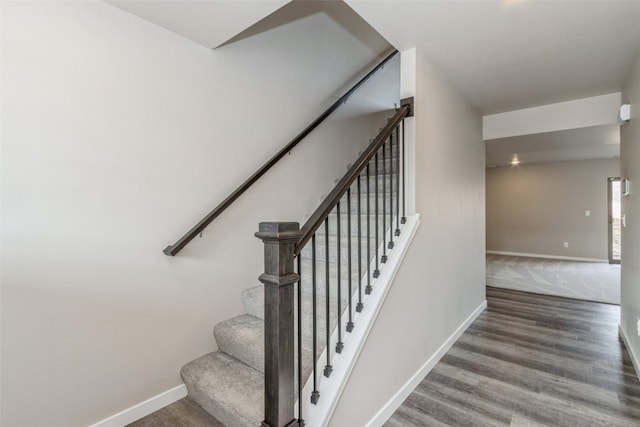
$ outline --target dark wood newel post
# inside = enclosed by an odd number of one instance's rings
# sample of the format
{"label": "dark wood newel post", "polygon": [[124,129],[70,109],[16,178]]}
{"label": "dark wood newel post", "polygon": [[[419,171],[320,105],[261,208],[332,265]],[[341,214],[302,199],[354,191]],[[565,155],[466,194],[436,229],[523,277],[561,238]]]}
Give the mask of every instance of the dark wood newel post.
{"label": "dark wood newel post", "polygon": [[254,235],[264,241],[265,270],[259,279],[264,285],[265,333],[265,417],[261,427],[289,427],[298,426],[298,421],[294,415],[294,285],[300,278],[294,269],[294,248],[300,237],[299,224],[294,222],[266,222],[259,224],[259,231]]}

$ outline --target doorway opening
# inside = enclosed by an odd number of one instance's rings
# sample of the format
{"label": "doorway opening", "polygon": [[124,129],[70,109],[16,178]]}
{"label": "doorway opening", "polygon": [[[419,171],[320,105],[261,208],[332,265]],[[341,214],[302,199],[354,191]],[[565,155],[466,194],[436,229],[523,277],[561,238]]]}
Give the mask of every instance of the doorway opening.
{"label": "doorway opening", "polygon": [[622,232],[621,205],[621,181],[619,177],[612,177],[608,179],[608,256],[610,264],[620,264],[621,260],[621,236]]}

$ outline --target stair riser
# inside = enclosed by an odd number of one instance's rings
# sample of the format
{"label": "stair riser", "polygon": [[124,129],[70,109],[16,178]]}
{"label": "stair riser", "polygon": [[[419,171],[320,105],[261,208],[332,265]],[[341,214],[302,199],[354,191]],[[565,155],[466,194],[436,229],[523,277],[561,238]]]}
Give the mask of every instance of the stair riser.
{"label": "stair riser", "polygon": [[[398,167],[398,159],[396,158],[392,160],[388,159],[384,162],[380,159],[377,164],[378,170],[378,175],[383,175],[383,166],[386,173],[387,174],[393,173],[397,175],[399,170]],[[376,167],[376,163],[372,161],[369,165],[369,172],[370,176],[376,175],[375,169]],[[361,176],[366,176],[366,166],[361,173]]]}
{"label": "stair riser", "polygon": [[264,376],[257,371],[243,364],[221,352],[214,352],[193,361],[184,366],[181,371],[181,376],[187,387],[189,396],[223,424],[228,427],[243,427],[259,424],[259,420],[264,417]]}
{"label": "stair riser", "polygon": [[[313,279],[311,270],[308,262],[306,267],[303,266],[301,277],[302,285],[302,293],[311,295]],[[326,291],[325,275],[326,271],[324,267],[324,263],[316,270],[316,289],[317,295],[324,298]],[[337,294],[337,263],[329,263],[330,267],[330,294],[334,299]],[[347,295],[349,284],[348,265],[344,263],[341,267],[341,287],[343,295]],[[352,264],[351,285],[352,290],[356,290],[359,283],[359,277],[356,258]],[[362,287],[366,286],[367,281],[366,276],[367,272],[366,259],[363,257],[361,270],[362,276]]]}
{"label": "stair riser", "polygon": [[[326,266],[325,261],[326,253],[323,252],[322,254],[318,254],[316,258],[317,267],[316,268],[316,277],[318,281],[324,281],[324,277],[326,270]],[[362,247],[360,260],[362,273],[364,275],[367,263],[367,256],[368,254],[371,260],[375,260],[375,247],[372,246],[367,254],[366,247]],[[348,254],[342,252],[340,253],[341,275],[341,280],[348,280]],[[358,259],[357,252],[352,254],[351,262],[352,276],[352,280],[357,279]],[[301,275],[306,283],[312,277],[312,269],[303,269]],[[334,252],[329,252],[329,264],[336,264],[338,259],[338,254]],[[337,275],[330,271],[329,276],[331,280],[335,280]],[[379,250],[378,256],[382,256],[382,250]],[[311,258],[306,258],[305,261],[311,261]]]}
{"label": "stair riser", "polygon": [[[398,171],[399,158],[397,156],[389,157],[389,153],[387,151],[387,157],[383,162],[382,158],[382,154],[378,154],[378,172],[382,173],[382,168],[384,167],[388,174],[392,170],[397,173]],[[376,167],[376,162],[372,159],[369,165],[369,173],[373,174]],[[365,174],[367,169],[365,165]]]}
{"label": "stair riser", "polygon": [[[398,143],[394,134],[391,145],[388,139],[386,142],[386,145],[385,150],[388,157],[391,151],[396,158],[396,150]],[[378,150],[379,157],[383,156],[382,155],[382,147],[381,147],[379,152]],[[373,142],[373,139],[370,139],[370,143]],[[364,152],[360,151],[359,156]],[[390,147],[394,148],[392,149],[394,150],[390,150]],[[400,147],[401,149],[401,144]]]}
{"label": "stair riser", "polygon": [[[252,316],[244,315],[219,323],[214,329],[214,335],[219,350],[230,356],[231,356],[260,372],[264,374],[264,323],[262,319],[257,319]],[[303,370],[303,375],[308,375],[312,368],[312,349],[311,345],[307,346],[303,344],[302,350]],[[297,338],[294,343],[294,350],[297,355]],[[295,369],[297,369],[297,356],[295,362]]]}
{"label": "stair riser", "polygon": [[[366,179],[361,180],[361,190],[363,193],[367,192],[370,184],[371,193],[375,193],[377,183],[379,196],[382,197],[383,187],[383,181],[385,185],[383,190],[387,193],[390,193],[393,187],[393,194],[397,193],[398,183],[395,175],[393,181],[393,186],[391,185],[391,181],[388,175],[385,177],[380,176],[376,179],[371,177],[368,185]],[[357,187],[352,187],[352,192],[357,190]]]}
{"label": "stair riser", "polygon": [[[259,319],[264,319],[264,291],[261,286],[254,289],[251,293],[243,292],[243,304],[248,315],[253,316]],[[307,288],[304,286],[302,295],[303,299],[303,319],[312,319],[313,303],[311,292],[312,286]],[[323,317],[326,310],[326,299],[319,293],[326,290],[326,286],[317,285],[316,289],[316,313],[318,317]],[[330,308],[331,316],[337,316],[337,292],[330,290]],[[342,286],[342,301],[341,306],[346,309],[348,305],[348,288],[346,284]],[[357,290],[357,286],[352,286],[352,301],[356,301]],[[296,309],[295,313],[297,313],[297,296],[294,302]]]}
{"label": "stair riser", "polygon": [[[357,247],[357,240],[354,238],[358,236],[358,218],[360,218],[360,232],[364,238],[366,238],[367,228],[367,221],[369,221],[371,239],[375,239],[375,227],[376,215],[359,215],[352,213],[350,217],[351,221],[352,250]],[[340,234],[344,240],[343,247],[347,248],[346,238],[349,234],[349,226],[348,221],[349,215],[340,213]],[[337,215],[334,213],[329,215],[329,236],[337,236]],[[325,228],[322,224],[316,232],[317,242],[324,240]],[[378,205],[380,214],[376,216],[379,222],[379,233],[381,233],[383,223],[382,206]],[[389,205],[386,206],[387,211],[384,219],[388,227],[391,216],[389,210]],[[396,208],[394,204],[393,211],[393,216],[396,217]],[[396,219],[394,217],[394,228]]]}
{"label": "stair riser", "polygon": [[[375,192],[373,192],[367,197],[366,188],[362,188],[363,192],[360,197],[360,215],[366,216],[368,212],[371,215],[375,215],[376,197]],[[398,198],[394,189],[393,194],[387,192],[383,198],[382,196],[382,189],[381,187],[377,197],[378,201],[378,215],[382,215],[382,203],[386,203],[387,211],[389,210],[390,203],[393,203],[393,210],[396,211],[398,203],[402,203],[402,192]],[[351,201],[349,202],[346,195],[340,200],[340,215],[347,215],[349,206],[351,209],[351,215],[358,215],[358,200],[355,191],[351,194]],[[338,211],[335,206],[329,215],[336,215]],[[367,198],[369,199],[369,207],[367,210]],[[305,219],[309,219],[308,215]],[[355,220],[353,222],[355,225]]]}
{"label": "stair riser", "polygon": [[[312,300],[309,295],[305,295],[303,300],[302,323],[302,334],[303,348],[311,349],[313,341],[313,309]],[[323,351],[326,341],[326,299],[317,296],[316,303],[316,346],[318,355]],[[258,370],[263,369],[263,362],[259,361],[259,353],[253,350],[253,354],[246,354],[238,355],[238,352],[246,353],[247,349],[239,349],[236,347],[230,351],[233,356],[241,360],[245,363],[249,362],[251,366]],[[333,334],[337,325],[337,317],[338,309],[336,299],[330,302],[330,330]],[[345,291],[343,295],[343,301],[341,305],[341,325],[344,328],[348,319],[348,296]],[[355,293],[352,300],[352,312],[355,316],[355,307],[358,300]],[[262,312],[263,310],[261,303],[257,301],[251,306],[260,307],[258,311]],[[297,303],[294,312],[297,320]],[[295,335],[297,342],[297,324]]]}
{"label": "stair riser", "polygon": [[[360,176],[360,191],[364,197],[370,184],[371,188],[371,194],[375,193],[376,185],[378,186],[378,191],[382,198],[382,187],[384,183],[386,192],[390,192],[392,187],[395,194],[397,187],[402,187],[402,185],[398,186],[398,174],[387,170],[385,175],[382,174],[382,169],[379,170],[377,176],[372,168],[368,179],[365,171]],[[354,198],[358,191],[358,181],[356,180],[351,185],[351,190],[352,198]],[[343,201],[347,199],[346,194],[342,198]],[[337,185],[339,180],[335,180]],[[393,187],[391,181],[393,178]]]}
{"label": "stair riser", "polygon": [[[316,256],[317,268],[316,266],[317,277],[319,277],[321,271],[326,271],[325,263],[327,255],[323,247],[322,251],[318,250]],[[349,256],[346,251],[341,251],[340,258],[341,265],[344,270],[348,269]],[[356,250],[352,251],[351,258],[352,271],[357,268],[358,260],[357,247]],[[338,259],[338,255],[336,251],[330,249],[329,254],[329,263],[337,263]],[[361,246],[361,261],[363,270],[366,261],[367,251],[365,246]],[[311,269],[305,270],[303,268],[302,275],[306,277],[311,277]],[[304,260],[311,261],[311,251],[307,254],[301,255]],[[375,245],[370,245],[369,255],[373,256],[375,253]],[[330,273],[330,277],[335,277],[335,274]]]}
{"label": "stair riser", "polygon": [[[382,183],[386,182],[388,189],[392,177],[393,179],[394,189],[399,176],[395,173],[392,175],[388,169],[384,175],[381,168],[376,176],[374,170],[370,170],[369,181],[366,177],[366,172],[362,174],[360,179],[361,191],[366,191],[367,186],[367,182],[369,182],[371,186],[372,190],[375,190],[376,180],[378,186],[381,191],[382,189]],[[357,180],[352,183],[351,190],[354,195],[357,191]]]}
{"label": "stair riser", "polygon": [[[325,270],[325,266],[324,262],[327,258],[325,241],[324,237],[317,239],[316,248],[316,270]],[[340,261],[342,265],[342,269],[347,269],[349,260],[348,243],[346,238],[341,241]],[[310,274],[311,268],[312,252],[312,245],[306,245],[300,255],[303,260],[307,260],[307,264],[309,268],[303,268],[302,274],[306,273]],[[337,264],[338,258],[337,248],[335,242],[329,242],[329,261]],[[352,265],[357,267],[358,255],[358,242],[352,240],[351,259]],[[361,239],[361,256],[364,260],[367,250],[367,240]],[[375,239],[368,239],[369,243],[370,253],[374,253],[376,247],[375,243]]]}
{"label": "stair riser", "polygon": [[[357,201],[352,201],[351,212],[349,213],[353,216],[361,215],[365,217],[365,222],[367,214],[371,215],[375,215],[376,211],[375,197],[371,197],[369,201],[369,205],[366,204],[366,200],[361,200],[360,210],[358,213],[358,208]],[[398,209],[395,197],[391,199],[388,195],[383,200],[382,196],[378,198],[378,206],[377,211],[379,216],[383,214],[383,206],[385,210],[385,214],[389,215],[391,208],[394,212]],[[348,215],[346,207],[347,206],[341,205],[340,210],[340,215]],[[352,228],[357,227],[357,220],[353,217],[351,226]],[[347,227],[347,221],[346,218],[341,222],[341,228]],[[337,210],[334,209],[333,213],[337,215]]]}
{"label": "stair riser", "polygon": [[259,371],[264,373],[264,321],[253,316],[244,315],[221,322],[214,327],[214,336],[219,350],[235,358]]}
{"label": "stair riser", "polygon": [[[313,278],[311,269],[302,269],[301,279],[303,284],[303,290],[310,286]],[[316,284],[325,284],[325,274],[326,272],[324,268],[318,268],[316,272]],[[346,265],[342,265],[340,278],[343,285],[347,285],[349,278],[348,269]],[[352,286],[358,282],[357,259],[355,264],[352,263],[352,272],[351,276]],[[335,265],[335,263],[330,263],[330,271],[329,275],[332,286],[337,282],[337,273],[335,269],[331,264]],[[362,271],[364,272],[364,261]]]}

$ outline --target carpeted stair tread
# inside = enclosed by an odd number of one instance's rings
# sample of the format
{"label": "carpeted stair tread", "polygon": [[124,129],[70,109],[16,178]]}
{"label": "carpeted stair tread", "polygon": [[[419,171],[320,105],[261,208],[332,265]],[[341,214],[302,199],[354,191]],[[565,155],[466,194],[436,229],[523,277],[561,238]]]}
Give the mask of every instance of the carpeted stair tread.
{"label": "carpeted stair tread", "polygon": [[[242,293],[242,301],[246,314],[260,319],[264,319],[264,289],[263,285],[260,285],[247,289]],[[306,334],[306,327],[309,322],[306,320],[311,319],[313,311],[313,303],[311,294],[303,292],[302,305],[303,329],[303,333]],[[326,300],[323,295],[319,295],[321,288],[326,286],[318,284],[317,289],[318,293],[316,299],[316,312],[319,323],[324,323],[324,314],[326,310]],[[337,300],[336,296],[337,292],[333,292],[330,299],[331,319],[333,321],[337,315],[334,313],[337,306]],[[348,301],[348,296],[345,290],[342,294],[342,307],[345,308]],[[343,290],[347,288],[343,284]],[[295,304],[297,311],[297,300]],[[354,294],[357,289],[353,289]]]}
{"label": "carpeted stair tread", "polygon": [[[378,177],[377,182],[379,196],[382,197],[383,191],[383,181],[385,185],[384,190],[385,193],[390,193],[392,188],[394,195],[397,189],[396,184],[397,180],[394,176],[393,183],[393,188],[388,175],[387,175],[386,179],[381,176]],[[376,189],[376,181],[372,176],[370,179],[371,193],[375,193]],[[368,188],[367,183],[367,179],[361,181],[361,191],[366,192]],[[352,187],[352,192],[355,188],[357,187]]]}
{"label": "carpeted stair tread", "polygon": [[187,387],[190,397],[227,427],[240,427],[259,426],[264,416],[264,375],[234,358],[218,351],[206,355],[194,360],[183,367],[181,371],[181,376]]}
{"label": "carpeted stair tread", "polygon": [[[235,358],[261,373],[264,373],[264,321],[253,316],[247,315],[241,315],[219,323],[214,329],[214,333],[219,350]],[[311,347],[306,339],[303,343],[303,353],[302,357],[303,365],[303,377],[308,378],[312,369]],[[294,347],[297,349],[297,340],[296,338]],[[295,369],[297,369],[297,357],[295,363]]]}
{"label": "carpeted stair tread", "polygon": [[[375,212],[375,203],[376,197],[373,191],[369,196],[369,206],[367,209],[367,196],[365,192],[361,197],[360,212],[364,216],[368,212]],[[381,214],[383,199],[388,207],[391,201],[393,202],[394,210],[396,205],[396,195],[394,191],[393,197],[387,192],[384,199],[382,197],[381,191],[378,196],[378,205]],[[357,196],[352,195],[350,206],[352,215],[356,215],[358,212]],[[341,202],[340,208],[341,212],[341,215],[347,214],[347,198],[345,197]]]}
{"label": "carpeted stair tread", "polygon": [[[264,314],[264,289],[262,285],[245,290],[242,295],[242,300],[246,313],[252,316],[263,318]],[[303,292],[302,307],[302,331],[304,346],[310,345],[312,338],[312,329],[313,307],[312,296]],[[318,295],[316,299],[316,313],[317,341],[319,352],[320,353],[324,347],[326,340],[326,299],[322,296]],[[337,299],[334,292],[330,301],[330,330],[333,331],[337,325]],[[345,290],[342,295],[342,307],[343,315],[348,306],[348,295]],[[353,288],[354,295],[357,289]],[[320,291],[320,285],[317,290]],[[354,304],[356,300],[354,296]]]}
{"label": "carpeted stair tread", "polygon": [[[312,280],[312,259],[306,258],[301,260],[301,264],[302,270],[301,275],[303,286],[303,291],[306,291]],[[353,285],[358,282],[357,255],[357,246],[354,251],[352,247],[352,255],[353,255],[351,280]],[[324,262],[320,263],[318,262],[317,266],[316,277],[317,283],[324,283],[325,280],[326,270]],[[349,277],[348,264],[341,263],[340,269],[341,283],[346,286],[348,283]],[[338,264],[334,262],[329,262],[329,272],[330,280],[336,281]],[[365,246],[365,255],[362,259],[363,266],[361,270],[363,274],[366,274],[365,266],[366,248]]]}
{"label": "carpeted stair tread", "polygon": [[[325,269],[324,262],[327,259],[325,235],[320,238],[316,237],[316,260],[319,268]],[[336,248],[337,244],[337,236],[329,234],[329,261],[334,263],[338,261],[338,256]],[[348,242],[346,238],[341,238],[341,249],[340,258],[343,270],[348,268],[347,263],[349,259],[349,254],[347,246]],[[371,251],[375,251],[375,235],[368,239],[365,238],[360,240],[361,250],[366,254],[367,242]],[[313,252],[312,244],[307,244],[302,250],[300,254],[302,260],[311,260]],[[358,239],[352,239],[351,260],[357,264],[358,246]]]}
{"label": "carpeted stair tread", "polygon": [[[361,176],[360,181],[361,193],[366,193],[367,187],[367,182],[371,183],[372,192],[375,192],[376,180],[378,185],[380,196],[382,193],[382,186],[384,182],[386,185],[386,192],[390,192],[389,191],[391,184],[391,178],[393,175],[393,187],[395,192],[396,188],[396,184],[398,181],[398,174],[387,171],[384,175],[382,170],[380,168],[377,175],[376,175],[374,170],[370,170],[369,180],[366,179],[366,173],[359,175]],[[351,186],[351,190],[353,194],[357,193],[357,179]]]}
{"label": "carpeted stair tread", "polygon": [[214,328],[214,336],[218,345],[219,350],[237,359],[260,372],[264,373],[264,321],[256,317],[244,314],[218,323]]}
{"label": "carpeted stair tread", "polygon": [[[401,152],[399,157],[397,154],[398,154],[395,150],[395,143],[394,146],[394,150],[391,156],[388,151],[387,149],[386,157],[385,161],[386,159],[387,164],[392,160],[396,163],[397,163],[401,156]],[[383,160],[381,152],[378,157],[378,162],[380,168],[383,161]],[[375,156],[371,159],[369,163],[371,167],[375,166]],[[352,164],[348,164],[348,168],[349,168],[353,165]]]}
{"label": "carpeted stair tread", "polygon": [[[397,177],[398,173],[398,168],[397,159],[394,159],[392,163],[389,159],[384,163],[379,159],[378,166],[378,171],[377,175],[383,175],[383,173],[388,176],[392,174]],[[372,177],[376,175],[375,166],[375,161],[370,163],[369,175]],[[360,174],[361,178],[366,176],[366,167]],[[383,172],[383,164],[385,168]],[[390,168],[393,167],[393,170]]]}

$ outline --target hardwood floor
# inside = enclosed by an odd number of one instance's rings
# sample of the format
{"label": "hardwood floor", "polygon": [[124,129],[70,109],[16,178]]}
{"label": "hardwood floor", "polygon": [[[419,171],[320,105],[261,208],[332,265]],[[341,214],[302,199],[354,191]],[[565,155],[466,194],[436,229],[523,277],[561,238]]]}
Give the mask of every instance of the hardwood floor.
{"label": "hardwood floor", "polygon": [[619,306],[614,306],[487,287],[488,309],[477,319],[407,399],[385,425],[389,427],[432,426],[640,426],[640,386],[629,356],[618,337]]}
{"label": "hardwood floor", "polygon": [[192,400],[188,396],[127,426],[128,427],[223,427],[225,426],[208,413]]}
{"label": "hardwood floor", "polygon": [[[628,354],[618,336],[619,306],[602,304],[493,288],[487,288],[488,309],[477,319],[396,412],[384,426],[390,427],[435,426],[496,426],[533,427],[640,426],[640,387]],[[134,427],[218,427],[223,426],[191,400],[185,398],[130,425]]]}

